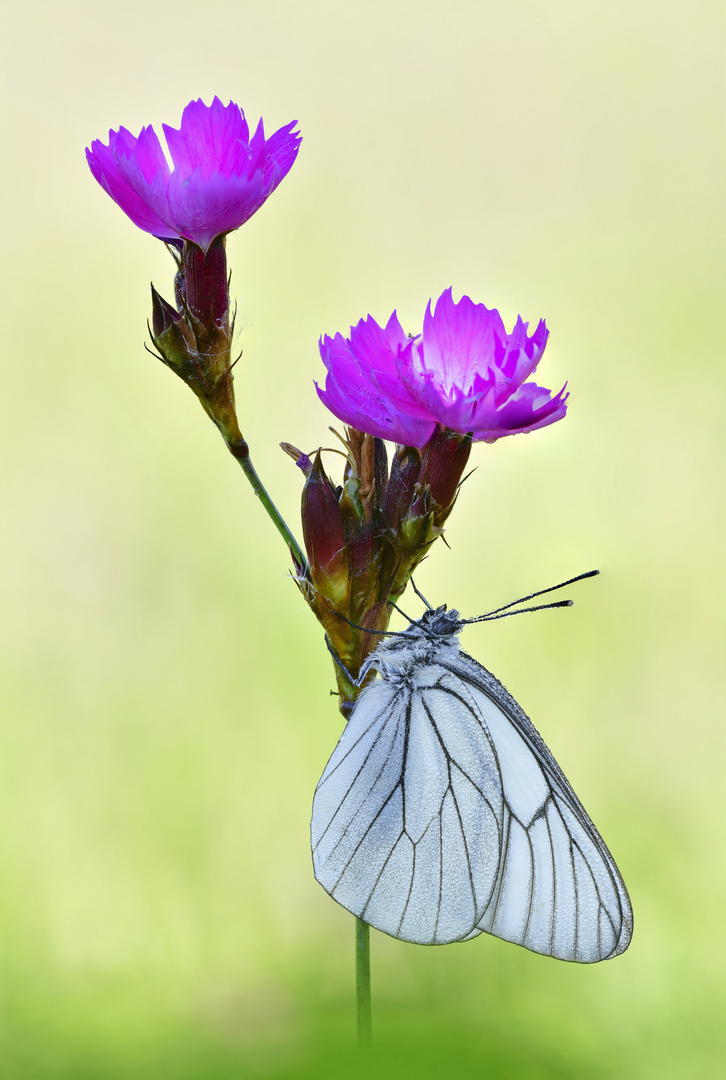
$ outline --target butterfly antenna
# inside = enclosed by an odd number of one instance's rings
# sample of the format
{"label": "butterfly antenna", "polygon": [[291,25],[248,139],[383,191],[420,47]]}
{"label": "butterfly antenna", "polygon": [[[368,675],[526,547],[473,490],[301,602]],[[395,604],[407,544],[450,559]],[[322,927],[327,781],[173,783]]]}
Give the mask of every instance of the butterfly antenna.
{"label": "butterfly antenna", "polygon": [[417,620],[412,619],[396,605],[393,601],[389,600],[388,603],[391,607],[406,619],[409,624],[413,625]]}
{"label": "butterfly antenna", "polygon": [[[470,622],[484,621],[519,604],[568,586],[579,581],[599,575],[599,570],[592,570],[576,576],[557,585],[529,594],[478,617],[465,621]],[[550,605],[544,605],[534,608],[520,609],[523,610],[540,610],[546,607],[572,606],[570,602],[560,602]]]}
{"label": "butterfly antenna", "polygon": [[[340,618],[353,628],[372,635],[381,636],[404,636],[409,637],[408,633],[403,631],[377,630],[363,627],[354,623],[341,613],[337,611],[333,613]],[[408,621],[413,622],[413,620]]]}
{"label": "butterfly antenna", "polygon": [[540,605],[536,605],[512,610],[499,611],[498,613],[492,613],[463,621],[467,623],[476,623],[484,621],[493,621],[507,617],[527,612],[531,612],[556,608],[570,607],[573,606],[573,601],[568,599]]}
{"label": "butterfly antenna", "polygon": [[411,577],[410,583],[415,593],[418,597],[425,605],[428,610],[432,610],[432,606],[418,588]]}

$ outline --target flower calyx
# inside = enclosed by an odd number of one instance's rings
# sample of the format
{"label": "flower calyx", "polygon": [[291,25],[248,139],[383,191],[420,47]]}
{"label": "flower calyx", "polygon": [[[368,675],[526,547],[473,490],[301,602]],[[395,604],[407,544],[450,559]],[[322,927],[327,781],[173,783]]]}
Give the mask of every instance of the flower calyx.
{"label": "flower calyx", "polygon": [[152,285],[152,318],[150,331],[153,343],[162,361],[191,388],[230,446],[238,445],[242,439],[236,416],[233,386],[233,365],[231,355],[234,320],[230,320],[229,285],[224,238],[215,241],[206,253],[191,241],[169,246],[177,263],[175,286],[176,308],[164,299]]}
{"label": "flower calyx", "polygon": [[443,523],[452,509],[472,440],[437,427],[428,443],[422,448],[397,446],[389,473],[385,443],[380,439],[350,427],[342,438],[346,455],[342,483],[337,484],[326,474],[319,449],[312,459],[287,443],[282,447],[307,474],[302,496],[303,534],[310,567],[308,575],[295,574],[297,583],[324,629],[332,652],[339,663],[335,666],[343,703],[356,696],[355,684],[362,664],[378,642],[378,633],[388,627],[392,603],[404,592],[412,573],[433,542],[443,531]]}

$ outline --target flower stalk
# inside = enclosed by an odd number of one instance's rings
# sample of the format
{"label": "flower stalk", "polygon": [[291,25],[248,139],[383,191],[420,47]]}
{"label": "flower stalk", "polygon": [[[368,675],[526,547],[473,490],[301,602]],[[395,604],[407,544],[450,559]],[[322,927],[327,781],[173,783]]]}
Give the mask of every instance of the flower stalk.
{"label": "flower stalk", "polygon": [[356,917],[355,922],[355,951],[357,1035],[359,1047],[368,1047],[372,1040],[372,1019],[371,996],[370,963],[370,926],[362,920]]}
{"label": "flower stalk", "polygon": [[233,443],[227,442],[228,448],[233,457],[237,460],[265,511],[290,551],[298,575],[304,575],[309,571],[307,559],[301,547],[272,500],[257,473],[251,459],[247,442],[240,435],[240,441]]}

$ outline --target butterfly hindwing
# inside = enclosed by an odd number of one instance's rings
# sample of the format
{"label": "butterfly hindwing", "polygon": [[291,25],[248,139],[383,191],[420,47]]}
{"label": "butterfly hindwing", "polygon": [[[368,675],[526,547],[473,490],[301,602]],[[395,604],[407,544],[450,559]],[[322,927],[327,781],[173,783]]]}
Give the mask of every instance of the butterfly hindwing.
{"label": "butterfly hindwing", "polygon": [[477,928],[547,955],[578,962],[593,962],[618,954],[626,949],[632,933],[632,914],[628,895],[612,856],[544,741],[516,702],[490,673],[465,653],[459,653],[450,677],[461,680],[471,696],[473,708],[487,728],[496,749],[508,819],[498,890]]}

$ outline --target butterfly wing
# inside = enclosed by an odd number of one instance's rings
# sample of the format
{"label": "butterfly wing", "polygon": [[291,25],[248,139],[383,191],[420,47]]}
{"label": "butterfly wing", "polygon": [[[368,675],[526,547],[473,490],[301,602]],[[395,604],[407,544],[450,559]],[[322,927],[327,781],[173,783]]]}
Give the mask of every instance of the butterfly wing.
{"label": "butterfly wing", "polygon": [[[495,886],[505,810],[495,756],[482,726],[467,722],[451,733],[441,717],[433,720],[425,696],[408,685],[377,679],[361,695],[317,787],[313,805],[311,835],[315,876],[332,897],[354,914],[387,934],[421,944],[441,944],[468,936],[484,913]],[[434,666],[420,672],[431,681],[445,672]],[[448,712],[463,712],[458,704]]]}
{"label": "butterfly wing", "polygon": [[441,944],[489,932],[547,955],[584,962],[603,959],[627,948],[632,922],[627,894],[611,856],[539,735],[502,685],[471,658],[458,652],[456,663],[419,665],[412,678],[396,682],[379,677],[361,695],[315,792],[311,830],[315,876],[332,897],[353,913],[387,934],[421,944]]}
{"label": "butterfly wing", "polygon": [[471,723],[484,724],[496,753],[505,806],[504,826],[498,879],[487,908],[470,937],[485,931],[538,952],[567,960],[588,963],[619,955],[629,946],[634,921],[627,891],[610,852],[539,733],[505,688],[482,666],[462,652],[426,695],[454,697],[469,714]]}

